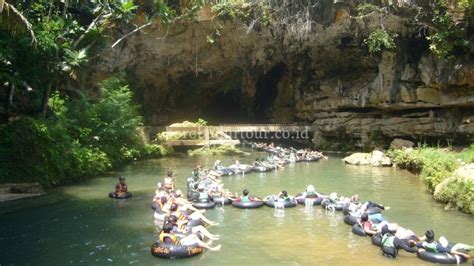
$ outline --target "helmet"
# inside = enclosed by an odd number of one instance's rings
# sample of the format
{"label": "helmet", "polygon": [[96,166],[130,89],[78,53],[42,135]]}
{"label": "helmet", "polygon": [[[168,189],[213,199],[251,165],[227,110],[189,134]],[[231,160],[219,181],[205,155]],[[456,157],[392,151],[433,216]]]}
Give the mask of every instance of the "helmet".
{"label": "helmet", "polygon": [[125,180],[125,177],[124,176],[120,176],[119,179],[120,180]]}

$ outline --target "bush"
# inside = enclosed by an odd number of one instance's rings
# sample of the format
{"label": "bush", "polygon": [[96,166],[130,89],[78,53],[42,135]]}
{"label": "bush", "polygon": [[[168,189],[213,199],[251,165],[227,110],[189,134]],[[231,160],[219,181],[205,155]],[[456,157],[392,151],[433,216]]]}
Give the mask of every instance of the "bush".
{"label": "bush", "polygon": [[373,12],[380,12],[380,7],[377,6],[370,3],[363,3],[357,6],[358,15],[360,16],[364,16]]}
{"label": "bush", "polygon": [[365,39],[365,42],[368,47],[369,53],[374,54],[381,53],[384,49],[389,50],[393,50],[396,48],[395,39],[398,35],[394,33],[389,32],[382,28],[372,31],[367,39]]}
{"label": "bush", "polygon": [[188,153],[190,156],[201,155],[249,155],[249,153],[244,152],[239,149],[235,148],[234,146],[226,145],[220,145],[216,146],[211,146],[210,148],[204,147],[194,150],[189,150]]}
{"label": "bush", "polygon": [[454,177],[446,181],[450,182],[444,182],[440,186],[436,188],[436,192],[434,195],[436,199],[442,202],[447,203],[449,207],[461,210],[469,213],[474,214],[474,182],[467,180],[461,180]]}
{"label": "bush", "polygon": [[458,165],[454,154],[439,149],[425,147],[414,150],[395,150],[389,151],[388,155],[397,166],[419,174],[422,179],[428,186],[431,191],[446,178],[449,177]]}
{"label": "bush", "polygon": [[138,135],[137,126],[141,125],[142,118],[138,113],[138,106],[133,104],[131,90],[118,78],[112,78],[102,83],[102,96],[98,101],[93,101],[84,96],[78,99],[71,100],[56,93],[52,95],[49,104],[52,115],[46,119],[36,119],[29,117],[21,118],[0,127],[0,182],[18,182],[37,181],[45,186],[49,186],[103,173],[124,162],[141,158],[149,158],[162,156],[167,154],[172,150],[159,145],[145,145],[141,143]]}

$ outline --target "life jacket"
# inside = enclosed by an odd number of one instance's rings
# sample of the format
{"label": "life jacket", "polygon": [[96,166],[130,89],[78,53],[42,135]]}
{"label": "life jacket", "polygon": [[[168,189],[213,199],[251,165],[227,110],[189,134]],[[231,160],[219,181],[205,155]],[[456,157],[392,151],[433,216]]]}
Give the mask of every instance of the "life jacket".
{"label": "life jacket", "polygon": [[207,192],[200,192],[199,195],[199,201],[201,202],[205,202],[209,201],[209,196]]}
{"label": "life jacket", "polygon": [[430,252],[436,253],[440,253],[439,252],[437,248],[437,242],[435,241],[429,243],[429,242],[424,241],[422,244],[422,247],[426,250]]}
{"label": "life jacket", "polygon": [[395,246],[394,244],[395,236],[391,233],[387,233],[382,236],[381,245],[382,243],[381,247],[382,255],[386,257],[392,258],[396,258],[398,254],[398,250]]}
{"label": "life jacket", "polygon": [[127,191],[127,186],[126,184],[118,183],[116,187],[116,193],[126,193]]}
{"label": "life jacket", "polygon": [[165,177],[163,182],[164,184],[163,183],[164,188],[168,189],[172,189],[173,187],[173,183],[174,183],[172,179],[167,177]]}
{"label": "life jacket", "polygon": [[251,202],[250,198],[248,197],[250,196],[241,196],[240,198],[240,202],[245,203]]}
{"label": "life jacket", "polygon": [[159,236],[160,242],[165,243],[165,241],[167,238],[171,240],[173,245],[177,245],[178,244],[178,240],[176,236],[173,234],[165,233],[162,231]]}

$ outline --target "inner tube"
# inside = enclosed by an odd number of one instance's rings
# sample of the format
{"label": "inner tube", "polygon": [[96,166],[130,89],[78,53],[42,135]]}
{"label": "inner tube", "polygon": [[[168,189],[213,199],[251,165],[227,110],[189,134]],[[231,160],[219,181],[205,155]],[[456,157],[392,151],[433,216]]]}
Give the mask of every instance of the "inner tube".
{"label": "inner tube", "polygon": [[376,246],[381,247],[382,245],[382,237],[380,233],[376,234],[371,237],[371,243]]}
{"label": "inner tube", "polygon": [[112,192],[108,194],[110,195],[109,196],[110,198],[119,199],[126,199],[132,197],[132,193],[131,192],[127,192],[124,194],[119,196],[114,193],[116,192]]}
{"label": "inner tube", "polygon": [[166,244],[159,242],[155,242],[151,247],[151,254],[156,257],[167,259],[176,259],[187,258],[199,255],[203,252],[203,248],[197,245],[192,245],[186,246],[182,245],[178,246]]}
{"label": "inner tube", "polygon": [[155,201],[153,201],[151,205],[151,209],[153,210],[157,210],[158,207]]}
{"label": "inner tube", "polygon": [[267,170],[267,168],[263,166],[255,166],[251,169],[254,171],[260,172],[264,172],[268,171],[269,169]]}
{"label": "inner tube", "polygon": [[344,218],[344,222],[349,225],[353,225],[356,224],[359,218],[355,216],[351,215],[346,215]]}
{"label": "inner tube", "polygon": [[352,233],[353,233],[360,236],[367,236],[367,235],[359,223],[357,223],[352,226]]}
{"label": "inner tube", "polygon": [[461,256],[454,255],[447,253],[437,253],[426,251],[422,251],[424,252],[419,252],[417,253],[417,257],[423,260],[435,263],[444,264],[458,264],[466,262],[466,258],[465,258]]}
{"label": "inner tube", "polygon": [[216,205],[230,205],[232,202],[232,200],[228,198],[224,198],[221,196],[215,196],[213,197],[213,201],[214,201]]}
{"label": "inner tube", "polygon": [[[232,204],[232,200],[228,198],[224,198],[221,196],[216,196],[212,197],[212,199],[216,205],[228,205]],[[222,204],[222,199],[224,199],[224,204]]]}
{"label": "inner tube", "polygon": [[[291,208],[296,206],[297,204],[295,200],[289,200],[291,201],[286,201],[282,202],[284,208]],[[265,204],[266,206],[274,208],[275,206],[275,201],[272,199],[271,199],[265,202]]]}
{"label": "inner tube", "polygon": [[328,200],[324,200],[321,202],[321,206],[324,208],[327,209],[334,207],[335,210],[338,211],[343,211],[344,207],[345,204],[341,202],[333,203],[332,203]]}
{"label": "inner tube", "polygon": [[263,201],[254,201],[248,202],[242,203],[244,202],[238,202],[234,201],[233,203],[232,201],[232,206],[237,208],[244,209],[251,209],[263,207],[264,203]]}
{"label": "inner tube", "polygon": [[368,215],[377,214],[382,212],[382,209],[381,209],[377,207],[370,207],[372,208],[368,208],[366,211],[366,212]]}
{"label": "inner tube", "polygon": [[207,201],[209,202],[196,202],[192,204],[192,206],[198,209],[211,209],[215,207],[216,203],[212,201]]}
{"label": "inner tube", "polygon": [[312,200],[313,204],[313,206],[320,205],[322,203],[323,199],[324,198],[318,197],[316,198],[301,198],[297,199],[297,203],[300,204],[305,205],[306,203],[306,199],[311,200]]}

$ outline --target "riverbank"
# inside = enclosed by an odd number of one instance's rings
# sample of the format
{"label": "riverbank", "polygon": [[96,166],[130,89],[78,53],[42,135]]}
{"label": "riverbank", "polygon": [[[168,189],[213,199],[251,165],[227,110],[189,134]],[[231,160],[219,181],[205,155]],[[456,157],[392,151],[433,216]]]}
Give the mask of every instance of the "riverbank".
{"label": "riverbank", "polygon": [[467,213],[474,214],[474,146],[469,147],[459,152],[449,148],[440,149],[442,148],[421,147],[416,149],[410,149],[390,150],[388,154],[395,166],[409,171],[420,176],[423,181],[427,185],[430,192],[436,200],[445,204],[447,209],[456,209]]}

